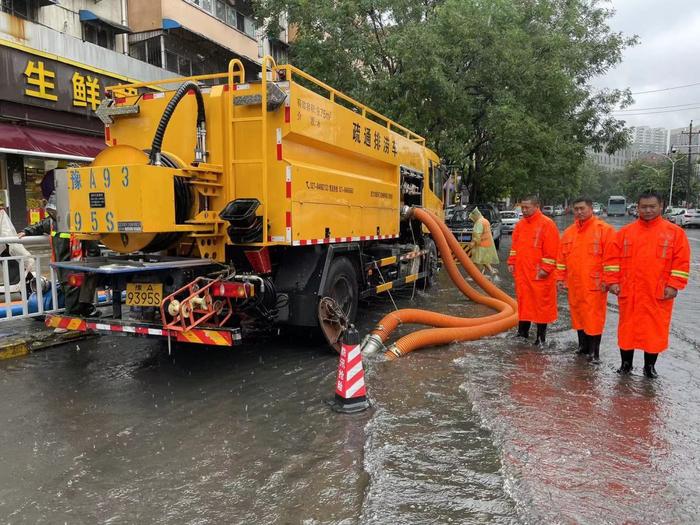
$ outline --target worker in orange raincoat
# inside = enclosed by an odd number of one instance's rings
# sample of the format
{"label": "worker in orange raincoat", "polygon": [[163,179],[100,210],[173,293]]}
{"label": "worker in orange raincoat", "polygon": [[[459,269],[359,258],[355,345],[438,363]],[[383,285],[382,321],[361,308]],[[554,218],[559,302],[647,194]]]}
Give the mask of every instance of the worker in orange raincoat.
{"label": "worker in orange raincoat", "polygon": [[531,322],[537,323],[537,335],[535,344],[545,343],[547,324],[557,320],[557,293],[554,273],[559,243],[559,235],[557,227],[552,220],[541,213],[539,197],[531,196],[522,201],[523,220],[517,223],[512,236],[512,245],[508,262],[508,269],[514,276],[519,318],[518,336],[528,339]]}
{"label": "worker in orange raincoat", "polygon": [[593,201],[587,198],[578,198],[572,203],[575,222],[565,230],[560,243],[556,274],[558,290],[568,289],[568,299],[570,310],[572,328],[578,332],[578,353],[589,355],[589,360],[595,363],[599,363],[599,349],[606,316],[607,304],[607,289],[605,274],[613,272],[616,268],[614,264],[614,248],[615,232],[614,228],[593,214]]}
{"label": "worker in orange raincoat", "polygon": [[656,193],[646,193],[640,196],[638,203],[639,219],[621,229],[616,236],[615,247],[619,270],[614,276],[609,278],[610,292],[618,295],[619,311],[618,341],[621,355],[621,366],[617,373],[628,374],[632,370],[634,349],[644,350],[644,375],[650,378],[657,377],[655,366],[658,355],[668,347],[668,337],[674,298],[687,285],[689,276],[690,248],[685,232],[678,226],[662,218],[662,198]]}

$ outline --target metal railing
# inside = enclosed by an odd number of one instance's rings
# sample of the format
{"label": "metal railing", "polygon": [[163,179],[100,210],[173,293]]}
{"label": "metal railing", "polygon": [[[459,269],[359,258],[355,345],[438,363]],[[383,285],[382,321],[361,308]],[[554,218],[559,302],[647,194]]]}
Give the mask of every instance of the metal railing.
{"label": "metal railing", "polygon": [[[0,302],[0,322],[21,318],[36,317],[63,310],[57,307],[58,303],[58,281],[56,271],[49,265],[50,259],[50,254],[35,255],[24,255],[0,257],[0,276],[2,280],[0,287],[2,302]],[[0,238],[0,246],[6,244],[41,245],[48,246],[48,236],[18,238],[14,237]],[[27,288],[29,284],[36,293],[36,306],[30,303],[30,298]],[[44,301],[47,293],[51,295],[51,305],[48,309],[44,307]],[[10,269],[11,265],[16,267],[16,282],[12,282]],[[13,313],[19,306],[21,313]]]}

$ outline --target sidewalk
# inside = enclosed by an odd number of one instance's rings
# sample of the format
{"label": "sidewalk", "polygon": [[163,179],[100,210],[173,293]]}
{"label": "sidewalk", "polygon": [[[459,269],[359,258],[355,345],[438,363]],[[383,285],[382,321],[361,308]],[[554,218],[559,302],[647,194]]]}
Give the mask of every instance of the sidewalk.
{"label": "sidewalk", "polygon": [[95,336],[93,333],[71,331],[61,334],[55,334],[53,328],[47,328],[40,318],[23,318],[0,323],[0,360],[23,356],[35,351]]}

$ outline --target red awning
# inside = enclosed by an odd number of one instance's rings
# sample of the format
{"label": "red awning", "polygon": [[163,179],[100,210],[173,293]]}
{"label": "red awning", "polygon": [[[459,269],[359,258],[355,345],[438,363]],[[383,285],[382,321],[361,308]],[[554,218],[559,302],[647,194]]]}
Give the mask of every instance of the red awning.
{"label": "red awning", "polygon": [[103,138],[35,127],[25,126],[7,123],[0,123],[0,153],[15,153],[25,155],[59,159],[88,161],[94,158],[102,149],[106,148]]}

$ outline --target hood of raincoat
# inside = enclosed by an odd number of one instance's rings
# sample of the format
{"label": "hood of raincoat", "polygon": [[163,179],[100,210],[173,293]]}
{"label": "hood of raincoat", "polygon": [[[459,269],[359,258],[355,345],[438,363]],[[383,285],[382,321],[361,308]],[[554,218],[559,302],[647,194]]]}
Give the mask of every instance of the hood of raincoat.
{"label": "hood of raincoat", "polygon": [[483,216],[481,212],[478,208],[479,207],[475,207],[470,213],[468,218],[476,224]]}

